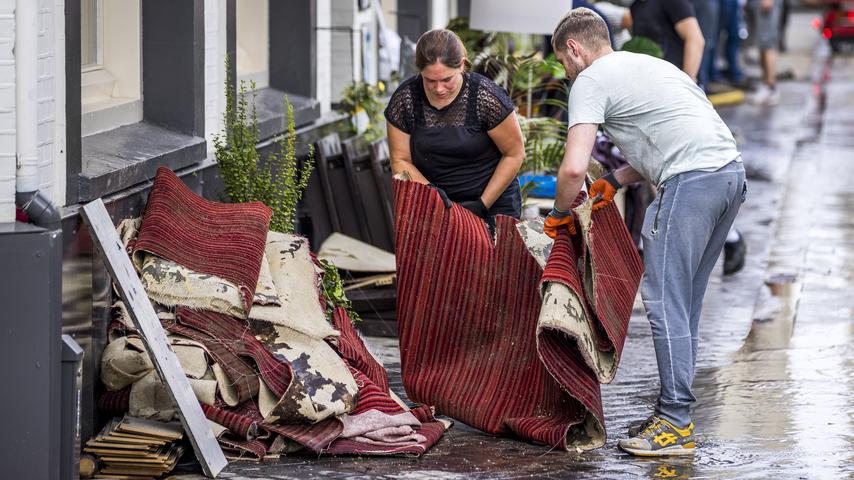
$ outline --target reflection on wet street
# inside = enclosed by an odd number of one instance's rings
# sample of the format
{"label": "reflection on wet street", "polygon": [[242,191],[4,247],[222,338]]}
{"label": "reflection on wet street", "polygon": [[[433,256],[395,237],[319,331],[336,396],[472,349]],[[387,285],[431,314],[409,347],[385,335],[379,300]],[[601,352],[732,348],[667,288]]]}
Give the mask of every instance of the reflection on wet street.
{"label": "reflection on wet street", "polygon": [[[699,446],[694,457],[671,460],[640,459],[618,452],[615,441],[624,436],[628,423],[649,416],[658,389],[657,371],[648,322],[639,308],[633,315],[620,369],[615,382],[602,388],[609,441],[604,448],[583,454],[560,452],[510,439],[494,438],[457,423],[434,449],[421,458],[323,458],[288,457],[271,464],[231,464],[220,478],[402,478],[406,479],[519,478],[789,478],[822,479],[854,478],[854,186],[854,57],[828,57],[827,47],[812,30],[797,42],[790,42],[790,57],[801,65],[813,65],[812,74],[781,85],[782,103],[773,109],[742,105],[721,110],[722,117],[738,132],[750,182],[750,195],[736,223],[748,242],[748,256],[744,271],[725,279],[718,268],[709,287],[701,327],[701,342],[695,386],[694,418]],[[402,394],[396,339],[370,339],[371,346],[389,368],[393,389]],[[808,22],[810,17],[798,13],[791,22]]]}

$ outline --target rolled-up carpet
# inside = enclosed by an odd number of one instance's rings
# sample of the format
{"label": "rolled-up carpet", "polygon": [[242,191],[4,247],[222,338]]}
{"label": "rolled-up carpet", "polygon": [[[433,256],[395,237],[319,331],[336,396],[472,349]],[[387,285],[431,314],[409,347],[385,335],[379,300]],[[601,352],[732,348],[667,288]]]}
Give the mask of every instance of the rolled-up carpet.
{"label": "rolled-up carpet", "polygon": [[227,204],[209,201],[195,194],[169,169],[160,166],[157,171],[137,239],[131,246],[134,256],[145,251],[187,267],[196,272],[218,276],[237,285],[243,300],[245,312],[250,310],[257,285],[272,211],[261,202]]}
{"label": "rolled-up carpet", "polygon": [[[541,313],[539,333],[540,352],[544,357],[567,347],[564,335],[572,336],[574,345],[601,382],[608,383],[614,378],[624,343],[637,289],[643,272],[643,266],[630,235],[616,207],[612,206],[592,212],[589,201],[574,207],[573,212],[578,219],[579,235],[572,237],[565,231],[560,232],[555,240],[542,276],[542,288],[545,296]],[[571,328],[577,322],[587,323],[588,329]],[[568,296],[560,290],[559,286],[568,290]],[[558,312],[563,318],[556,319]]]}
{"label": "rolled-up carpet", "polygon": [[[575,330],[586,332],[589,338],[597,337],[595,350],[622,348],[631,307],[625,310],[622,299],[635,296],[638,279],[619,282],[618,303],[604,298],[612,293],[594,291],[613,287],[602,279],[612,264],[598,258],[610,254],[606,241],[589,246],[586,239],[605,238],[607,233],[623,224],[618,215],[602,215],[602,235],[578,236],[577,252],[593,251],[592,257],[582,257],[600,269],[598,280],[590,282],[590,297],[597,300],[595,308],[589,308],[577,260],[583,258],[572,251],[558,256],[563,260],[545,268],[554,272],[567,271],[566,277],[578,279],[576,304],[592,313],[581,313],[579,325],[564,329],[539,325],[542,300],[539,291],[543,270],[528,250],[512,218],[497,216],[494,242],[484,222],[457,204],[446,210],[436,191],[415,182],[395,181],[398,285],[398,322],[403,382],[410,400],[436,406],[436,412],[451,416],[488,433],[512,435],[565,450],[570,446],[586,450],[604,445],[605,437],[599,382],[593,366],[577,346],[577,336],[567,335]],[[605,314],[609,319],[600,323],[592,312]]]}

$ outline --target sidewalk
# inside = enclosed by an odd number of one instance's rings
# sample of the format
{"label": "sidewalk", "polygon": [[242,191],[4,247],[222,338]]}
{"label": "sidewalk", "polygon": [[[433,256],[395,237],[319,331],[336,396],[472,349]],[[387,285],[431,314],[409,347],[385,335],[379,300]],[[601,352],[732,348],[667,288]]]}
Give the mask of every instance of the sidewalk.
{"label": "sidewalk", "polygon": [[[736,222],[748,242],[748,261],[742,273],[725,279],[717,268],[708,291],[701,327],[701,341],[695,390],[698,401],[694,412],[699,449],[694,458],[671,461],[639,459],[623,454],[615,446],[630,421],[647,417],[657,392],[657,374],[648,322],[640,310],[633,315],[620,369],[615,382],[602,388],[609,442],[604,448],[584,454],[560,452],[514,440],[488,436],[457,422],[436,447],[420,458],[320,457],[294,456],[263,464],[233,463],[219,477],[232,479],[377,478],[712,478],[846,478],[854,475],[854,305],[854,133],[854,58],[835,58],[829,68],[830,80],[820,86],[804,80],[782,83],[782,104],[771,109],[742,105],[721,110],[722,117],[739,133],[751,190]],[[789,58],[802,65],[812,57],[818,79],[824,75],[826,45],[816,49],[818,34],[808,30],[810,14],[793,15]],[[393,389],[402,395],[396,339],[371,339],[370,343],[389,369]],[[770,277],[774,287],[763,286]]]}

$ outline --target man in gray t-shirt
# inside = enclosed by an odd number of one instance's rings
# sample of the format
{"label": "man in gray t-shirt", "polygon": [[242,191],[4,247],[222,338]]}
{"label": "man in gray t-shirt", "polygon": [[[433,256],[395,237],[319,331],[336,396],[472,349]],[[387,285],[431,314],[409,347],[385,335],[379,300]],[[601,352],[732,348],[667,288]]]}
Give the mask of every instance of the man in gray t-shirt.
{"label": "man in gray t-shirt", "polygon": [[569,207],[583,187],[592,148],[600,125],[624,154],[629,165],[609,173],[594,182],[589,189],[595,211],[611,202],[620,186],[645,179],[658,186],[656,200],[648,207],[642,231],[645,271],[640,291],[651,326],[661,389],[653,416],[629,428],[629,438],[619,441],[620,448],[632,454],[647,456],[682,455],[694,453],[695,443],[689,407],[695,400],[692,391],[698,340],[698,326],[702,303],[709,277],[746,192],[745,173],[732,135],[700,89],[687,75],[668,62],[649,56],[611,50],[606,23],[591,10],[581,8],[570,11],[557,25],[552,40],[555,53],[573,84],[569,96],[569,118],[566,153],[558,173],[556,205],[545,221],[545,231],[553,238],[562,227],[575,234],[575,221]]}

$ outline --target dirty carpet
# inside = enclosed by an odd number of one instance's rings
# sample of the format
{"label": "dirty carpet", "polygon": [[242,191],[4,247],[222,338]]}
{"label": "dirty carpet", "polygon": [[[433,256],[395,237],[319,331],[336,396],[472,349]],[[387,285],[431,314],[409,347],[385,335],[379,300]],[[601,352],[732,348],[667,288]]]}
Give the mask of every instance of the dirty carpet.
{"label": "dirty carpet", "polygon": [[[457,204],[446,210],[435,190],[411,181],[395,181],[398,278],[398,315],[403,383],[411,400],[435,406],[437,413],[447,415],[491,434],[509,435],[558,448],[592,449],[604,445],[605,432],[599,383],[613,378],[641,274],[641,263],[616,207],[610,206],[591,214],[589,202],[577,202],[575,209],[581,234],[574,237],[562,234],[554,245],[541,250],[541,263],[531,254],[515,219],[498,216],[494,240],[484,222]],[[544,309],[541,287],[548,292],[552,284],[566,291],[565,297]],[[556,314],[554,308],[565,310],[574,305],[574,317]],[[605,372],[600,364],[611,366]]]}
{"label": "dirty carpet", "polygon": [[[385,369],[369,352],[343,309],[329,310],[320,289],[322,271],[311,253],[307,240],[297,235],[267,232],[270,210],[259,203],[226,205],[200,199],[169,170],[159,169],[143,220],[124,220],[118,228],[170,342],[216,436],[229,458],[267,459],[272,456],[306,450],[315,454],[360,454],[379,455],[424,453],[443,435],[447,425],[434,419],[429,408],[410,409],[392,397]],[[108,334],[110,341],[102,357],[101,379],[107,390],[98,404],[107,413],[170,420],[176,415],[172,397],[154,369],[141,338],[122,303],[117,301]]]}

